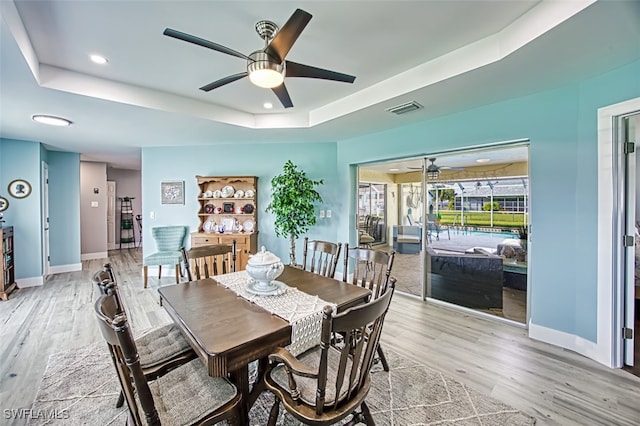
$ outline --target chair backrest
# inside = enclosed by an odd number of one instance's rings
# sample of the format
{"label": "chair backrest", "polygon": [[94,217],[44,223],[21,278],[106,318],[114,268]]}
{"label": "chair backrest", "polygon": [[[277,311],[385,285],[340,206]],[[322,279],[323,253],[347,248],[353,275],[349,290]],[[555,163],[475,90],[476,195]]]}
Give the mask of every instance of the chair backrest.
{"label": "chair backrest", "polygon": [[[317,386],[315,406],[316,414],[320,415],[332,410],[339,410],[346,405],[357,407],[366,396],[371,385],[370,378],[370,371],[373,364],[383,325],[385,315],[389,307],[395,286],[394,279],[385,292],[377,299],[369,303],[356,306],[340,314],[333,316],[331,307],[325,307],[323,313],[320,356],[318,370]],[[336,347],[332,345],[332,337],[336,334],[344,335],[344,345],[339,349],[340,355],[335,354],[330,355],[330,351],[336,351]],[[327,401],[326,395],[335,395]],[[335,374],[328,374],[329,370]]]}
{"label": "chair backrest", "polygon": [[[118,312],[117,303],[115,295],[101,295],[96,302],[94,308],[101,332],[108,345],[131,416],[136,425],[143,425],[138,406],[143,410],[145,420],[144,424],[161,424],[158,415],[151,392],[141,366],[134,338],[128,323],[126,314]],[[141,405],[136,404],[136,394]]]}
{"label": "chair backrest", "polygon": [[[345,245],[345,250],[343,274],[343,281],[364,287],[372,291],[372,298],[375,299],[385,292],[389,282],[395,254],[395,251],[388,252],[384,251],[365,248],[354,248],[350,249],[347,242]],[[349,263],[353,263],[353,278],[349,281],[348,279]]]}
{"label": "chair backrest", "polygon": [[233,240],[231,245],[209,245],[196,247],[186,250],[183,246],[181,249],[188,280],[191,281],[206,278],[217,275],[236,271],[236,267],[237,249],[236,240]]}
{"label": "chair backrest", "polygon": [[178,252],[183,245],[183,241],[187,232],[187,228],[184,226],[163,226],[161,227],[156,227],[152,228],[152,235],[155,241],[159,252],[172,251]]}
{"label": "chair backrest", "polygon": [[98,270],[92,277],[92,281],[101,295],[114,295],[117,309],[117,313],[126,312],[120,296],[114,271],[110,263],[105,263],[102,269]]}
{"label": "chair backrest", "polygon": [[342,246],[342,244],[318,240],[311,240],[310,242],[306,236],[304,242],[303,261],[302,265],[305,270],[325,276],[333,278],[334,277]]}

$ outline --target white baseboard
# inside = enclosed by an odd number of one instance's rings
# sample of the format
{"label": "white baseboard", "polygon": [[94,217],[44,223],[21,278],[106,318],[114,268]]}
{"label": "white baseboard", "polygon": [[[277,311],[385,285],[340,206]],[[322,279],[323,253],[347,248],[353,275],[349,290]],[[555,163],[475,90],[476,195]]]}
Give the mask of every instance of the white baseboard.
{"label": "white baseboard", "polygon": [[577,353],[613,369],[611,356],[603,352],[607,352],[605,348],[600,348],[598,344],[581,337],[535,324],[530,321],[529,328],[529,337],[533,339],[571,350]]}
{"label": "white baseboard", "polygon": [[106,252],[98,252],[94,253],[85,253],[81,254],[81,260],[105,259],[108,257],[108,253]]}
{"label": "white baseboard", "polygon": [[49,269],[49,274],[56,274],[69,272],[80,271],[82,270],[82,266],[81,262],[76,264],[60,265],[54,266],[50,266]]}
{"label": "white baseboard", "polygon": [[42,277],[33,277],[29,278],[17,279],[16,282],[18,288],[34,287],[39,286],[43,286],[44,282],[44,278]]}

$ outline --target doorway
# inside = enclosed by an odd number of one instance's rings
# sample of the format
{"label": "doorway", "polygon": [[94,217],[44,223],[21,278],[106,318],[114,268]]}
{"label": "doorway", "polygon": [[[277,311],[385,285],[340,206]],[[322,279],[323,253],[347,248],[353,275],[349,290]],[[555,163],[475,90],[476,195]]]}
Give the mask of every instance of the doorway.
{"label": "doorway", "polygon": [[387,243],[373,248],[396,252],[392,274],[398,279],[396,291],[431,302],[445,304],[481,315],[498,318],[524,326],[528,320],[528,227],[529,223],[528,144],[523,141],[484,148],[409,158],[358,166],[358,178],[360,187],[374,179],[387,185],[387,218],[384,229],[379,231],[388,235]]}

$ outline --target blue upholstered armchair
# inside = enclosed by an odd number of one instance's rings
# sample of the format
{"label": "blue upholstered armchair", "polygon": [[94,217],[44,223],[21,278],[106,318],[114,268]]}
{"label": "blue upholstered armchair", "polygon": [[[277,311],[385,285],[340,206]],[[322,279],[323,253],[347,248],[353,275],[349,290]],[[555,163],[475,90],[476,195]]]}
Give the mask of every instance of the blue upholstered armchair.
{"label": "blue upholstered armchair", "polygon": [[157,252],[145,257],[143,261],[144,279],[144,288],[147,288],[148,266],[158,266],[158,278],[160,278],[162,265],[175,265],[176,283],[178,283],[181,275],[181,261],[182,257],[181,248],[188,229],[186,226],[163,226],[152,228],[152,236],[156,242]]}

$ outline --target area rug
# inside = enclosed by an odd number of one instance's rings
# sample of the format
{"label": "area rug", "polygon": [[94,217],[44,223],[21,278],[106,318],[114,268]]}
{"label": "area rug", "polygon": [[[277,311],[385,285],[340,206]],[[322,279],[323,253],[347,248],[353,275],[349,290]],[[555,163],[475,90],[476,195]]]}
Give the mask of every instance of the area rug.
{"label": "area rug", "polygon": [[[372,374],[373,387],[366,399],[377,425],[409,426],[454,424],[459,425],[535,425],[534,418],[486,396],[439,372],[385,349],[391,372],[385,372],[376,364]],[[43,378],[32,407],[29,425],[100,425],[125,424],[127,413],[126,408],[117,409],[115,405],[119,391],[115,370],[104,343],[98,343],[81,348],[51,355]],[[268,414],[274,399],[272,394],[265,392],[257,400],[250,413],[250,426],[263,426],[267,424]],[[290,426],[301,425],[282,409],[277,425]]]}

